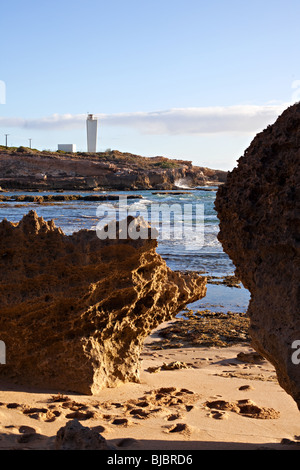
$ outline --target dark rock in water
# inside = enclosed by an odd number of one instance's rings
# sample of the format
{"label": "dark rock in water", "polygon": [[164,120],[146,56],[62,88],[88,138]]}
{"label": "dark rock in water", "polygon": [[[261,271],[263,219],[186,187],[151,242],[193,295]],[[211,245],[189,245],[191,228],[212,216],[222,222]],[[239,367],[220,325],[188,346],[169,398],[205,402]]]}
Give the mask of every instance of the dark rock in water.
{"label": "dark rock in water", "polygon": [[0,223],[0,294],[1,298],[0,339],[6,346],[6,364],[0,365],[0,375],[13,379],[19,384],[90,394],[94,394],[102,388],[115,386],[123,382],[138,382],[140,370],[139,356],[144,340],[159,324],[176,316],[187,304],[206,296],[206,279],[194,274],[182,275],[170,270],[163,259],[156,252],[157,242],[156,238],[134,239],[121,231],[145,228],[149,237],[149,226],[143,219],[131,217],[117,225],[117,239],[99,239],[94,231],[82,230],[68,237],[52,221],[47,222],[32,210],[17,224],[5,220]]}
{"label": "dark rock in water", "polygon": [[236,267],[236,275],[251,293],[251,299],[248,312],[251,321],[250,330],[254,348],[275,366],[280,385],[293,397],[300,410],[300,298],[299,294],[300,276],[300,109],[299,102],[286,110],[275,123],[257,135],[234,170],[228,174],[227,181],[218,191],[215,204],[220,222],[219,239],[225,251],[229,255]]}
{"label": "dark rock in water", "polygon": [[93,194],[91,195],[75,194],[70,195],[70,194],[51,194],[47,195],[16,195],[10,196],[0,195],[0,201],[5,202],[11,202],[9,201],[18,202],[24,202],[45,203],[49,202],[51,203],[55,202],[70,201],[78,200],[95,202],[96,201],[118,201],[122,196],[124,199],[125,195],[127,199],[143,199],[143,195],[133,194]]}

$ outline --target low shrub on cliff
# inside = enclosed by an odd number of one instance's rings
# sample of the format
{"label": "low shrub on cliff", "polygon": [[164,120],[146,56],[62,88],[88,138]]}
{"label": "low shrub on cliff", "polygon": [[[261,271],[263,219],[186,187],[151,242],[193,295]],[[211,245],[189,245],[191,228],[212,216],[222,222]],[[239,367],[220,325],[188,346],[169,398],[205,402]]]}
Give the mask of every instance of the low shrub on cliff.
{"label": "low shrub on cliff", "polygon": [[168,161],[161,161],[163,162],[158,162],[153,165],[156,167],[169,169],[167,168],[174,168],[178,167],[178,164],[176,162]]}

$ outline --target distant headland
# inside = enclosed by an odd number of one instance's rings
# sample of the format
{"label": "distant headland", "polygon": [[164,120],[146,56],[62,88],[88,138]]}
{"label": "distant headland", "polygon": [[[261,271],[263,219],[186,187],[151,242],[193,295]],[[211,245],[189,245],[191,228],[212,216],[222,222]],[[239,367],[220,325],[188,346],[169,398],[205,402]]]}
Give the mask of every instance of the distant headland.
{"label": "distant headland", "polygon": [[194,166],[190,161],[171,159],[162,156],[150,157],[145,157],[115,150],[108,150],[104,152],[90,153],[80,152],[74,153],[43,151],[22,147],[6,147],[0,146],[0,187],[4,190],[40,190],[44,191],[55,190],[145,190],[149,189],[158,190],[194,189],[200,186],[217,186],[225,182],[227,175],[226,171],[210,169],[205,167]]}

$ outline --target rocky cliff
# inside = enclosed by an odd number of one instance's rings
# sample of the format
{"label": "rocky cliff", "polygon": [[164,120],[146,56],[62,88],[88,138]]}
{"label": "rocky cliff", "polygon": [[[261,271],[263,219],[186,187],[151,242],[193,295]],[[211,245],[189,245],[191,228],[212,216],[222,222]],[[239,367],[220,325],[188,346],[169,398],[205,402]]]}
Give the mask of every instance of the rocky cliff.
{"label": "rocky cliff", "polygon": [[300,293],[300,243],[300,103],[288,108],[278,119],[276,123],[257,135],[234,170],[227,176],[227,183],[218,190],[216,201],[216,207],[220,221],[220,229],[219,238],[225,251],[235,263],[237,276],[251,292],[251,299],[248,311],[251,322],[250,332],[255,349],[269,360],[275,366],[280,384],[295,400],[300,410]]}
{"label": "rocky cliff", "polygon": [[72,190],[82,190],[99,189],[110,190],[175,189],[182,185],[189,186],[218,184],[225,181],[227,172],[194,166],[189,161],[167,159],[163,157],[145,157],[114,151],[93,154],[83,153],[70,154],[55,152],[40,151],[23,148],[8,148],[0,147],[0,186],[4,189],[25,189],[55,190],[59,189]]}
{"label": "rocky cliff", "polygon": [[[0,223],[0,340],[6,344],[6,364],[0,365],[0,375],[14,380],[19,384],[90,394],[94,394],[102,388],[115,386],[123,382],[139,380],[139,355],[145,337],[162,322],[171,319],[187,304],[205,296],[206,292],[206,279],[196,275],[181,275],[170,270],[163,259],[156,252],[157,241],[153,238],[133,240],[131,236],[121,239],[121,225],[117,227],[118,238],[114,240],[100,240],[94,231],[83,230],[67,237],[52,221],[48,222],[31,210],[19,223],[14,224],[5,220]],[[128,217],[125,226],[129,230],[148,229],[143,220]]]}

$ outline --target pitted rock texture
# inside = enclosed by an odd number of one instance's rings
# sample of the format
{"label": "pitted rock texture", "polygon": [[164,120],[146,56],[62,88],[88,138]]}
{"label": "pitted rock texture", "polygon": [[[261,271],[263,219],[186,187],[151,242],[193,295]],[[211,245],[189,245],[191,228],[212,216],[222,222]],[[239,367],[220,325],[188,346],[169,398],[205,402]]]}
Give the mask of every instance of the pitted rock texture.
{"label": "pitted rock texture", "polygon": [[74,419],[75,420],[70,421],[63,427],[58,430],[55,440],[55,450],[111,450],[104,437],[96,431],[87,427],[82,426],[78,420]]}
{"label": "pitted rock texture", "polygon": [[[156,252],[157,240],[152,238],[135,240],[131,239],[100,240],[94,231],[82,230],[67,237],[52,221],[48,222],[31,210],[20,222],[14,224],[5,220],[0,223],[0,296],[1,300],[0,339],[6,343],[6,364],[0,365],[0,375],[15,379],[18,384],[24,384],[57,390],[67,390],[87,394],[94,394],[102,388],[116,386],[122,382],[139,381],[139,356],[145,337],[161,323],[172,318],[187,304],[205,296],[206,292],[206,279],[196,275],[182,275],[170,270],[163,259]],[[126,222],[129,226],[137,220],[129,217]]]}
{"label": "pitted rock texture", "polygon": [[229,255],[236,267],[236,274],[252,295],[248,310],[250,321],[250,332],[254,348],[275,366],[280,385],[294,398],[300,410],[300,367],[296,347],[300,337],[300,256],[300,203],[300,102],[286,109],[275,123],[256,136],[250,146],[239,160],[238,165],[227,177],[227,183],[218,190],[215,204],[220,222],[219,239],[225,251]]}

